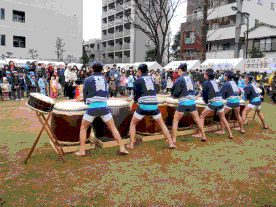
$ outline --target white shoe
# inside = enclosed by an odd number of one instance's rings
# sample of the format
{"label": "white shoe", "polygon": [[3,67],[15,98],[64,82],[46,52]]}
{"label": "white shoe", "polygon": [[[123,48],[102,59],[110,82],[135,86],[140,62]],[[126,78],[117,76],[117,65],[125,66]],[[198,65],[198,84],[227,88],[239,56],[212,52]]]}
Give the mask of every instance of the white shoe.
{"label": "white shoe", "polygon": [[22,98],[19,100],[24,100],[24,98]]}
{"label": "white shoe", "polygon": [[19,101],[19,99],[17,99],[14,101]]}

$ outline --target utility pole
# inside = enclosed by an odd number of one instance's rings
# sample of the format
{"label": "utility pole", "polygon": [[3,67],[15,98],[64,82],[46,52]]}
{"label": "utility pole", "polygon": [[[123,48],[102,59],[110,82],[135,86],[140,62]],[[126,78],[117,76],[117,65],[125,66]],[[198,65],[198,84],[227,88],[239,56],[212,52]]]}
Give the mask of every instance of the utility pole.
{"label": "utility pole", "polygon": [[[235,47],[234,58],[239,58],[240,48],[239,49],[240,45],[240,37],[241,29],[242,17],[241,13],[236,13],[236,22],[235,39]],[[237,7],[239,11],[242,11],[242,0],[237,0]]]}
{"label": "utility pole", "polygon": [[201,60],[203,63],[206,59],[206,54],[207,38],[208,26],[207,24],[208,20],[207,22],[208,10],[208,0],[203,0],[203,18],[202,35],[202,50],[201,54],[202,53]]}

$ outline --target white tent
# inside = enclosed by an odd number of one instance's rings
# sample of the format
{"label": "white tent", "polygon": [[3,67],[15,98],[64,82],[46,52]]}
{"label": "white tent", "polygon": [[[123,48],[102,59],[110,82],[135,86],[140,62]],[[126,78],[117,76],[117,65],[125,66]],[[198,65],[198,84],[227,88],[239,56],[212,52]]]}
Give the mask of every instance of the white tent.
{"label": "white tent", "polygon": [[[114,63],[118,66],[116,67],[124,68],[125,70],[129,70],[129,69],[132,65],[134,67],[135,64],[131,63],[117,63],[119,64]],[[113,65],[115,64],[105,64],[104,66],[105,70],[107,67],[113,68]]]}
{"label": "white tent", "polygon": [[75,64],[79,70],[81,70],[83,65],[84,64],[74,63],[70,63],[67,65],[73,67]]}
{"label": "white tent", "polygon": [[204,69],[211,68],[214,70],[218,70],[237,69],[243,71],[244,69],[244,59],[242,58],[239,58],[235,59],[209,59],[205,61],[201,64],[200,69]]}
{"label": "white tent", "polygon": [[3,65],[7,65],[6,64],[5,60],[0,59],[0,68],[3,68],[5,66]]}
{"label": "white tent", "polygon": [[134,64],[134,68],[137,69],[138,69],[138,66],[143,63],[146,64],[147,64],[149,70],[152,70],[157,71],[158,68],[161,72],[163,67],[158,63],[156,62],[138,62]]}
{"label": "white tent", "polygon": [[186,61],[173,61],[169,63],[169,64],[165,66],[166,71],[167,70],[171,68],[174,70],[177,68],[178,68],[179,65],[185,63],[187,64],[188,70],[192,70],[196,68],[200,67],[201,62],[199,61],[201,60],[188,60]]}

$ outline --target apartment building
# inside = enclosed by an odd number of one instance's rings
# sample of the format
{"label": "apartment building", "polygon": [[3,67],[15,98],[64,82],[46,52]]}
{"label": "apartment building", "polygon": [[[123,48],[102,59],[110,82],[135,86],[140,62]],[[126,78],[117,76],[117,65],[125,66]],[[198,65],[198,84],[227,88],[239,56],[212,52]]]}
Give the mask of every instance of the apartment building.
{"label": "apartment building", "polygon": [[[246,43],[247,19],[246,15],[240,15],[231,8],[236,7],[243,13],[249,13],[249,29],[253,28],[261,23],[264,23],[268,25],[276,25],[274,20],[276,16],[275,6],[276,0],[209,0],[208,5],[207,21],[208,21],[207,43],[206,48],[207,52],[206,55],[206,59],[229,59],[235,57],[235,38],[240,36],[238,46],[239,49],[238,54],[240,58],[246,58]],[[187,21],[181,25],[181,58],[186,60],[197,59],[201,59],[201,51],[203,50],[202,39],[203,15],[203,0],[189,0],[187,8]],[[252,45],[257,46],[267,54],[275,53],[275,36],[270,32],[272,36],[268,36],[264,33],[259,33],[259,38],[255,35],[251,38],[249,33],[248,51],[252,50]],[[266,47],[260,46],[262,44],[271,45]],[[259,41],[254,41],[255,39]]]}
{"label": "apartment building", "polygon": [[61,38],[65,44],[65,51],[64,56],[71,55],[78,59],[82,56],[83,28],[83,0],[74,1],[62,0],[35,1],[33,0],[1,0],[0,9],[0,56],[9,52],[13,53],[12,58],[21,59],[27,59],[31,57],[27,52],[31,49],[37,50],[38,59],[45,60],[56,60],[58,56],[54,53],[55,49],[57,37]]}
{"label": "apartment building", "polygon": [[89,57],[89,65],[93,65],[91,64],[95,61],[99,61],[100,62],[102,61],[101,56],[101,39],[100,39],[95,38],[88,41],[84,41],[84,43],[83,44],[88,57]]}
{"label": "apartment building", "polygon": [[[134,6],[133,0],[103,0],[102,15],[102,61],[104,64],[123,63],[127,63],[144,62],[146,55],[146,51],[152,48],[154,48],[154,44],[152,42],[144,33],[139,30],[132,28],[131,22],[129,22],[127,16],[131,15],[131,18],[134,19],[135,12],[134,11]],[[141,23],[145,28],[147,27]]]}

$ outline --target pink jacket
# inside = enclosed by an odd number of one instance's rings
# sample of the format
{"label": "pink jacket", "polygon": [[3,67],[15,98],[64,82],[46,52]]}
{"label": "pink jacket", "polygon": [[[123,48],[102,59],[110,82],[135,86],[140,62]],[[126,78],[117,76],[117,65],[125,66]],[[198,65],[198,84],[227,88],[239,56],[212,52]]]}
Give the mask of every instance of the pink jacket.
{"label": "pink jacket", "polygon": [[127,81],[127,78],[125,77],[121,77],[120,82],[121,86],[126,87],[127,86],[127,82],[126,84]]}

